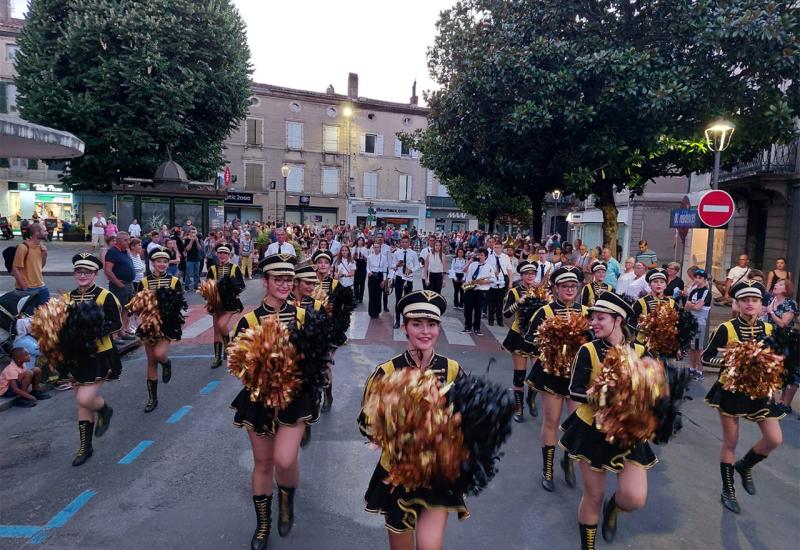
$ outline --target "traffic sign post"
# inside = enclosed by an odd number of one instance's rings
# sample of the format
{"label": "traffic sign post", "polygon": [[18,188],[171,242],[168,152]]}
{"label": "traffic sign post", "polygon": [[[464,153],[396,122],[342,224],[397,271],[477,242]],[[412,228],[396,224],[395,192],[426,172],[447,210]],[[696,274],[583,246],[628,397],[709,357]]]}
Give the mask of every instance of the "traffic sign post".
{"label": "traffic sign post", "polygon": [[698,215],[705,226],[712,228],[718,228],[727,225],[733,217],[735,210],[735,204],[733,199],[729,193],[721,190],[712,190],[705,193],[700,200],[698,207]]}

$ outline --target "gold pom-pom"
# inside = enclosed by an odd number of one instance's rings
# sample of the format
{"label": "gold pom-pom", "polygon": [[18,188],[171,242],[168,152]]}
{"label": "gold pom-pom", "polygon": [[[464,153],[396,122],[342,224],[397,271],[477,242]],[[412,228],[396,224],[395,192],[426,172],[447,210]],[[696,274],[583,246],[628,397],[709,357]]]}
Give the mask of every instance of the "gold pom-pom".
{"label": "gold pom-pom", "polygon": [[784,357],[776,354],[762,342],[753,340],[741,342],[731,342],[723,350],[724,366],[721,370],[719,380],[724,390],[732,392],[742,393],[753,399],[770,398],[774,392],[782,386],[782,380],[784,369]]}
{"label": "gold pom-pom", "polygon": [[660,302],[649,313],[640,315],[638,329],[646,340],[649,353],[655,356],[675,356],[680,348],[678,324],[679,320],[679,312],[674,308],[670,307],[668,303]]}
{"label": "gold pom-pom", "polygon": [[135,294],[126,306],[131,311],[137,315],[139,320],[139,326],[137,330],[143,340],[150,342],[155,342],[164,338],[161,329],[161,321],[156,293],[154,290],[144,289]]}
{"label": "gold pom-pom", "polygon": [[301,385],[301,377],[296,358],[296,349],[290,341],[289,331],[276,314],[268,317],[260,324],[241,333],[228,347],[228,370],[243,382],[244,386],[249,389],[251,401],[260,403],[267,407],[283,410],[291,403]]}
{"label": "gold pom-pom", "polygon": [[326,312],[329,317],[332,315],[333,305],[329,299],[328,293],[320,286],[316,286],[312,292],[311,297],[315,300],[319,301],[322,305]]}
{"label": "gold pom-pom", "polygon": [[649,357],[637,358],[628,346],[616,346],[607,351],[601,372],[593,381],[587,392],[589,399],[598,405],[595,421],[597,428],[604,433],[607,442],[628,448],[639,442],[652,440],[659,423],[654,408],[659,400],[668,396],[669,390],[663,365],[658,361]]}
{"label": "gold pom-pom", "polygon": [[547,318],[539,326],[534,342],[539,350],[544,372],[561,377],[569,378],[571,374],[572,363],[576,354],[581,346],[588,341],[589,322],[582,314],[575,312],[569,312],[566,318],[559,315]]}
{"label": "gold pom-pom", "polygon": [[526,293],[523,297],[523,299],[535,299],[542,302],[546,302],[549,301],[550,295],[547,285],[543,285],[537,286],[533,286],[529,287]]}
{"label": "gold pom-pom", "polygon": [[463,435],[460,428],[460,415],[453,412],[435,375],[431,372],[405,367],[375,381],[364,406],[372,441],[380,446],[392,465],[386,483],[412,490],[422,487],[429,487],[437,481],[451,482],[457,479],[462,461],[469,457],[463,446]]}
{"label": "gold pom-pom", "polygon": [[31,334],[37,340],[40,351],[49,365],[56,366],[60,365],[64,359],[59,347],[59,335],[68,314],[68,305],[62,300],[53,298],[36,309],[31,321]]}
{"label": "gold pom-pom", "polygon": [[206,301],[206,309],[210,315],[216,315],[223,312],[222,302],[217,285],[216,279],[207,279],[202,281],[201,281],[197,291]]}

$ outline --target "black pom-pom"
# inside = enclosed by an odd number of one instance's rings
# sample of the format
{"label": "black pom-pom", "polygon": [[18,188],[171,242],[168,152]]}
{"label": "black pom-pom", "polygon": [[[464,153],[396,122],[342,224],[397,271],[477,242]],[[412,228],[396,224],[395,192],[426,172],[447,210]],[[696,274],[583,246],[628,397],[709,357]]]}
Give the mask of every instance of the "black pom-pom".
{"label": "black pom-pom", "polygon": [[233,311],[238,309],[240,303],[238,299],[239,289],[238,291],[231,277],[225,276],[217,281],[217,287],[222,305],[224,310],[229,311]]}
{"label": "black pom-pom", "polygon": [[679,432],[682,426],[682,419],[680,408],[690,383],[689,369],[669,366],[666,370],[669,388],[669,396],[659,399],[654,408],[655,415],[659,422],[653,441],[657,444],[665,444],[675,435]]}
{"label": "black pom-pom", "polygon": [[535,297],[531,297],[519,302],[518,309],[520,321],[520,327],[527,327],[530,321],[537,310],[547,303]]}
{"label": "black pom-pom", "polygon": [[96,340],[102,337],[107,332],[104,328],[105,318],[103,310],[95,301],[88,302],[72,303],[68,307],[68,314],[59,334],[60,345],[66,365],[93,356],[96,352]]}
{"label": "black pom-pom", "polygon": [[498,450],[511,434],[511,426],[514,408],[513,398],[507,390],[483,378],[467,375],[463,375],[457,379],[447,393],[448,401],[454,405],[454,411],[461,414],[461,427],[464,438],[464,446],[469,453],[468,459],[462,463],[460,477],[456,480],[454,489],[460,494],[478,495],[488,484],[497,472],[496,463],[502,455]]}
{"label": "black pom-pom", "polygon": [[303,389],[317,396],[327,383],[327,366],[333,347],[330,338],[330,323],[324,311],[306,310],[304,325],[301,329],[292,331],[290,338],[298,353],[298,363],[303,381]]}
{"label": "black pom-pom", "polygon": [[690,348],[699,328],[696,318],[691,312],[684,310],[679,310],[678,331],[679,349],[684,352]]}
{"label": "black pom-pom", "polygon": [[156,296],[158,303],[159,314],[161,321],[161,331],[164,336],[173,340],[180,340],[182,333],[182,326],[185,322],[182,311],[188,309],[188,305],[182,292],[175,289],[167,288],[160,288],[156,290]]}
{"label": "black pom-pom", "polygon": [[354,308],[354,296],[352,287],[345,287],[339,284],[334,291],[332,298],[333,307],[331,315],[331,329],[333,344],[337,346],[343,345],[347,339],[347,331],[349,330],[351,319],[351,314]]}

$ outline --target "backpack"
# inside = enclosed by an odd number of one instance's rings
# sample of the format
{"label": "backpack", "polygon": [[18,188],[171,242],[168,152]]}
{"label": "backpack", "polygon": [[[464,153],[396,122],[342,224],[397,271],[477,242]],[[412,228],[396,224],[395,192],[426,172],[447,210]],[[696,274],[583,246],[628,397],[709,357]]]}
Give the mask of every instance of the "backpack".
{"label": "backpack", "polygon": [[[6,269],[9,274],[12,272],[13,266],[13,262],[18,246],[9,246],[4,249],[2,253]],[[27,247],[27,244],[23,243],[21,244]]]}

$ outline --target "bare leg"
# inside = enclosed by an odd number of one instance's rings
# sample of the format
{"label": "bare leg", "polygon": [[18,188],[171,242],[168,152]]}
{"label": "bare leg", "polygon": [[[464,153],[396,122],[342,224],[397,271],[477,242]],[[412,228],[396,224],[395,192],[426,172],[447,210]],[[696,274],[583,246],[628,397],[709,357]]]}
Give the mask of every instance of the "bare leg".
{"label": "bare leg", "polygon": [[305,423],[300,423],[293,426],[280,426],[275,437],[274,457],[275,465],[275,476],[278,485],[288,487],[297,487],[299,483],[299,469],[298,456],[300,444],[302,438],[305,430]]}
{"label": "bare leg", "polygon": [[783,391],[780,402],[785,406],[790,407],[798,388],[797,384],[788,385]]}
{"label": "bare leg", "polygon": [[445,510],[425,510],[420,515],[417,521],[416,528],[416,536],[417,550],[442,550],[444,546],[444,534],[449,513]]}
{"label": "bare leg", "polygon": [[157,380],[158,377],[157,372],[157,368],[155,354],[155,347],[146,343],[145,347],[145,351],[147,359],[147,380]]}
{"label": "bare leg", "polygon": [[778,447],[782,444],[782,433],[778,419],[774,418],[769,418],[757,423],[762,433],[762,437],[753,447],[753,451],[763,456],[767,456]]}
{"label": "bare leg", "polygon": [[546,392],[540,392],[543,401],[544,417],[541,430],[541,442],[542,446],[553,446],[557,444],[557,438],[556,436],[560,419],[563,399],[562,398]]}
{"label": "bare leg", "polygon": [[625,461],[623,471],[618,474],[618,489],[614,500],[620,509],[629,512],[641,508],[645,505],[646,501],[648,485],[647,484],[647,471],[643,468],[629,461]]}
{"label": "bare leg", "polygon": [[91,384],[75,385],[74,388],[75,395],[78,406],[78,420],[94,422],[95,412],[101,409],[105,403],[99,392],[104,382],[100,381]]}
{"label": "bare leg", "polygon": [[272,436],[258,436],[253,431],[248,431],[254,459],[254,466],[252,474],[252,489],[254,495],[271,495],[273,491],[273,480],[274,458],[275,438]]}
{"label": "bare leg", "polygon": [[720,413],[720,418],[722,429],[722,435],[723,439],[721,444],[720,459],[721,463],[733,464],[735,455],[735,450],[738,442],[739,434],[739,422],[738,418],[726,416]]}
{"label": "bare leg", "polygon": [[579,504],[578,513],[578,519],[580,524],[589,525],[597,525],[604,496],[606,474],[591,469],[590,465],[584,461],[580,461],[581,476],[583,488],[583,493]]}
{"label": "bare leg", "polygon": [[394,533],[390,531],[388,533],[390,550],[414,550],[414,532]]}

